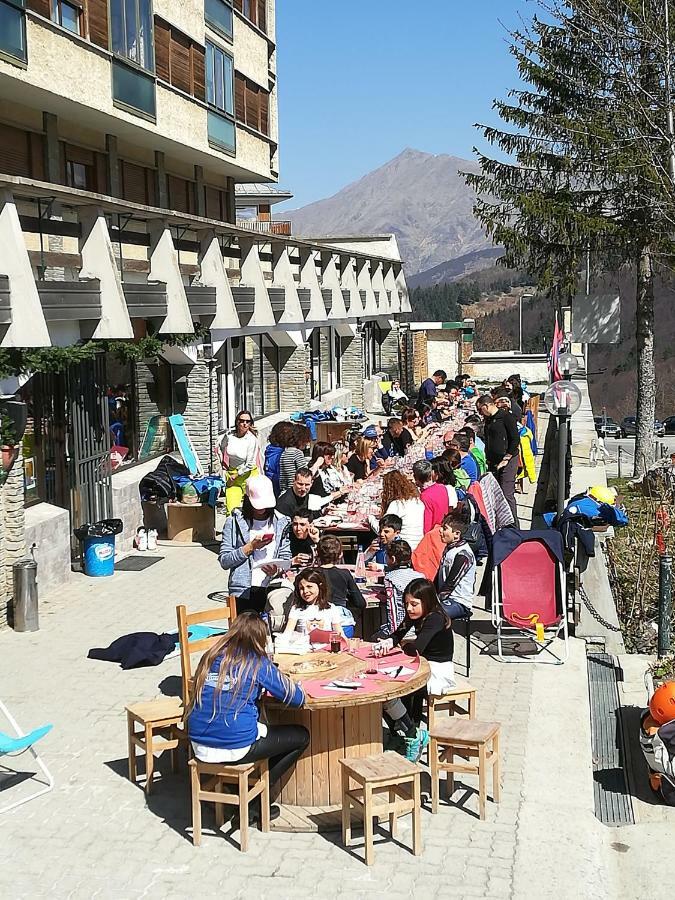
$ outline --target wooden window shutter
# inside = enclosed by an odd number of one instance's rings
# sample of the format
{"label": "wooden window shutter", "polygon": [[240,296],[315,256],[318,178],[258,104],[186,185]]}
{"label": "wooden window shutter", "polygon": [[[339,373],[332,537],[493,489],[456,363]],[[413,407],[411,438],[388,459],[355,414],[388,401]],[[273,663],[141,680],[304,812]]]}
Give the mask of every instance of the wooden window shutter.
{"label": "wooden window shutter", "polygon": [[235,9],[241,13],[243,13],[243,0],[233,0],[233,5]]}
{"label": "wooden window shutter", "polygon": [[267,29],[266,14],[266,0],[257,0],[257,27],[265,33]]}
{"label": "wooden window shutter", "polygon": [[259,94],[260,118],[260,131],[264,134],[269,136],[269,94],[261,90]]}
{"label": "wooden window shutter", "polygon": [[30,141],[31,165],[31,176],[38,180],[45,180],[44,165],[44,148],[42,135],[35,133],[30,133],[29,137]]}
{"label": "wooden window shutter", "polygon": [[94,166],[94,152],[87,149],[72,145],[66,144],[65,147],[65,156],[66,160],[88,166]]}
{"label": "wooden window shutter", "polygon": [[235,73],[235,116],[238,121],[245,122],[246,118],[246,85],[245,78],[238,73]]}
{"label": "wooden window shutter", "polygon": [[246,95],[245,99],[246,105],[246,116],[245,120],[247,125],[256,130],[260,130],[259,123],[259,94],[258,89],[248,82],[246,84]]}
{"label": "wooden window shutter", "polygon": [[5,125],[0,125],[0,172],[7,175],[29,177],[31,176],[31,165],[30,136],[28,132]]}
{"label": "wooden window shutter", "polygon": [[155,57],[156,73],[159,78],[167,82],[170,82],[170,25],[155,15]]}
{"label": "wooden window shutter", "polygon": [[105,49],[109,49],[108,22],[108,5],[107,0],[88,0],[87,5],[87,11],[89,38],[92,42]]}
{"label": "wooden window shutter", "polygon": [[181,212],[189,213],[188,184],[186,180],[176,176],[168,175],[167,179],[168,183],[168,188],[169,208]]}
{"label": "wooden window shutter", "polygon": [[146,176],[146,170],[144,167],[123,161],[121,165],[122,173],[122,181],[123,199],[142,204],[149,204]]}
{"label": "wooden window shutter", "polygon": [[170,41],[170,58],[171,84],[187,93],[191,93],[191,77],[190,50],[191,42],[186,36],[172,28],[171,30]]}
{"label": "wooden window shutter", "polygon": [[221,220],[220,201],[220,192],[217,188],[206,185],[205,188],[205,195],[206,217],[212,219]]}
{"label": "wooden window shutter", "polygon": [[192,47],[193,88],[193,95],[198,99],[204,102],[206,98],[205,73],[205,49],[194,43]]}
{"label": "wooden window shutter", "polygon": [[95,190],[99,193],[104,194],[108,194],[107,159],[106,154],[97,152],[94,156],[95,170]]}
{"label": "wooden window shutter", "polygon": [[47,18],[51,18],[50,0],[27,0],[26,5],[27,8]]}

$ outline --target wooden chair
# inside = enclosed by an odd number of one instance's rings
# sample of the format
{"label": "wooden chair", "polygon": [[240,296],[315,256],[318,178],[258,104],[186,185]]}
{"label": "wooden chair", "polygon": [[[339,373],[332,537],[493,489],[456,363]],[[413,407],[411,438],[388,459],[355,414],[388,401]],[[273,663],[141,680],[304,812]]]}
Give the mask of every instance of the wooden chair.
{"label": "wooden chair", "polygon": [[[420,767],[392,751],[361,758],[347,758],[339,760],[342,766],[342,837],[345,848],[351,845],[351,813],[353,808],[361,811],[363,817],[365,846],[365,864],[371,866],[374,860],[373,831],[373,817],[389,816],[391,837],[396,838],[398,816],[412,811],[413,819],[413,853],[416,857],[422,853],[421,832],[421,808]],[[355,781],[359,787],[351,788],[350,781]]]}
{"label": "wooden chair", "polygon": [[[496,723],[480,722],[474,719],[453,716],[435,725],[430,731],[430,746],[429,751],[432,788],[432,813],[437,814],[440,790],[440,771],[447,771],[446,790],[449,798],[454,791],[454,773],[477,774],[479,779],[479,812],[481,821],[485,819],[486,807],[488,770],[492,769],[493,799],[496,804],[500,800],[499,745],[500,725]],[[462,762],[455,762],[455,756],[459,756]],[[477,757],[476,763],[470,761]]]}
{"label": "wooden chair", "polygon": [[[248,849],[248,818],[250,801],[260,796],[261,813],[260,830],[268,833],[270,826],[270,793],[268,761],[264,760],[241,765],[211,764],[192,759],[189,763],[191,780],[193,844],[198,847],[201,842],[201,802],[210,802],[215,804],[216,825],[219,829],[224,823],[224,805],[238,806],[240,829],[240,850],[245,853]],[[223,790],[224,785],[234,785],[236,790],[229,794]],[[209,780],[202,784],[202,776],[207,776]]]}
{"label": "wooden chair", "polygon": [[[263,831],[269,831],[269,777],[267,760],[242,765],[219,763],[205,763],[192,758],[189,763],[191,776],[193,831],[193,843],[198,846],[201,841],[201,801],[216,803],[216,823],[220,827],[224,821],[223,804],[238,805],[240,817],[240,849],[245,853],[248,848],[248,809],[250,801],[261,794],[261,827]],[[185,605],[176,607],[180,648],[183,703],[187,710],[192,699],[193,685],[192,654],[206,652],[222,635],[213,635],[189,642],[189,628],[194,625],[234,620],[236,616],[236,597],[229,596],[227,602],[219,607],[188,614]],[[235,793],[225,793],[222,789],[225,784],[235,786]],[[209,780],[202,786],[202,776],[209,776]]]}
{"label": "wooden chair", "polygon": [[172,771],[177,772],[177,760],[176,751],[182,739],[179,733],[184,714],[183,702],[178,697],[162,697],[155,699],[126,705],[128,740],[128,769],[129,779],[135,784],[137,780],[137,760],[136,747],[143,751],[145,759],[145,794],[149,794],[152,788],[154,768],[154,755],[167,751],[171,752]]}
{"label": "wooden chair", "polygon": [[429,695],[427,701],[427,714],[428,728],[430,733],[437,720],[437,714],[443,711],[448,711],[451,717],[456,713],[465,713],[458,704],[462,702],[467,702],[466,716],[470,719],[475,719],[476,713],[476,690],[466,683],[439,696]]}

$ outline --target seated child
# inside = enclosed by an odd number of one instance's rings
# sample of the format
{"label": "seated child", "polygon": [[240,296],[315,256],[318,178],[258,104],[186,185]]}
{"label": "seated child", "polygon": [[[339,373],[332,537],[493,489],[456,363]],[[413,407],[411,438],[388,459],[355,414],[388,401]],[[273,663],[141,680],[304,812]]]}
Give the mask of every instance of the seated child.
{"label": "seated child", "polygon": [[437,580],[439,598],[450,619],[471,616],[473,609],[474,584],[476,571],[476,562],[474,554],[464,537],[467,527],[460,515],[450,513],[443,519],[440,530],[441,539],[446,546],[440,564]]}
{"label": "seated child", "polygon": [[312,524],[314,513],[306,509],[301,509],[293,515],[291,522],[290,545],[293,564],[299,566],[307,566],[312,563],[316,546],[320,537],[319,530]]}
{"label": "seated child", "polygon": [[340,608],[329,602],[330,592],[327,580],[322,570],[317,568],[306,568],[299,573],[295,580],[295,593],[293,603],[290,610],[285,632],[290,633],[297,630],[303,630],[308,634],[317,629],[325,631],[335,631],[344,636],[342,625],[342,617]]}
{"label": "seated child", "polygon": [[375,539],[366,552],[366,563],[372,568],[386,569],[387,561],[387,551],[388,547],[392,542],[399,539],[403,523],[400,516],[393,514],[385,514],[379,521],[379,541]]}
{"label": "seated child", "polygon": [[342,624],[344,632],[347,637],[352,637],[355,623],[352,613],[348,607],[355,609],[365,609],[366,601],[356,583],[352,574],[348,569],[337,567],[343,560],[342,546],[338,538],[333,535],[324,535],[318,542],[316,553],[317,562],[329,585],[331,602],[340,609],[342,616]]}
{"label": "seated child", "polygon": [[675,682],[666,682],[656,689],[650,701],[649,708],[641,715],[640,743],[648,768],[650,785],[653,791],[659,794],[664,803],[670,806],[675,806]]}
{"label": "seated child", "polygon": [[374,639],[390,636],[399,626],[405,615],[404,594],[408,584],[415,579],[424,578],[423,574],[414,570],[411,560],[412,554],[411,548],[407,541],[399,540],[390,544],[387,549],[388,559],[388,569],[385,575],[384,584],[387,593],[386,614],[386,621],[375,635]]}

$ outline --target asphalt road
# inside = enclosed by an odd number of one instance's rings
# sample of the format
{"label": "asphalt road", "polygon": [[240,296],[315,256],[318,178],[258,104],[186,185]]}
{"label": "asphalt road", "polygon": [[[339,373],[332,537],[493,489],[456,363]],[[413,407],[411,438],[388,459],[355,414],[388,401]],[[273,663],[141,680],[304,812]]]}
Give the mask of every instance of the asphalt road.
{"label": "asphalt road", "polygon": [[[623,439],[617,439],[605,438],[605,445],[611,456],[606,462],[607,472],[608,477],[631,477],[633,473],[634,460],[635,438],[631,437]],[[675,451],[675,435],[667,435],[662,438],[656,438],[656,457],[666,456]],[[620,449],[621,451],[621,472],[618,471],[619,467],[618,460]]]}

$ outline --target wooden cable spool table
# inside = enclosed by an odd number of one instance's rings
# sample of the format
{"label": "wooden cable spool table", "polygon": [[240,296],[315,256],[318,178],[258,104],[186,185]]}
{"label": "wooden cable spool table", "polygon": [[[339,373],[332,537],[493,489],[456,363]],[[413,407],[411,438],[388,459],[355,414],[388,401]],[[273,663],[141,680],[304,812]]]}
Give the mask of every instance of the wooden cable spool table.
{"label": "wooden cable spool table", "polygon": [[[274,701],[265,702],[269,720],[273,724],[301,724],[309,730],[311,737],[310,745],[292,770],[272,790],[272,799],[281,804],[282,815],[271,824],[273,829],[287,831],[339,830],[341,826],[341,768],[338,760],[348,757],[364,757],[383,751],[382,705],[385,701],[410,694],[426,685],[430,673],[428,662],[421,657],[418,670],[406,682],[396,682],[383,675],[376,688],[367,687],[318,699],[307,696],[303,709],[290,709]],[[275,659],[282,671],[301,683],[314,680],[352,679],[369,667],[368,663],[347,653],[314,652],[306,655],[276,655]],[[297,662],[311,662],[324,659],[336,666],[325,672],[296,675],[290,671]]]}

